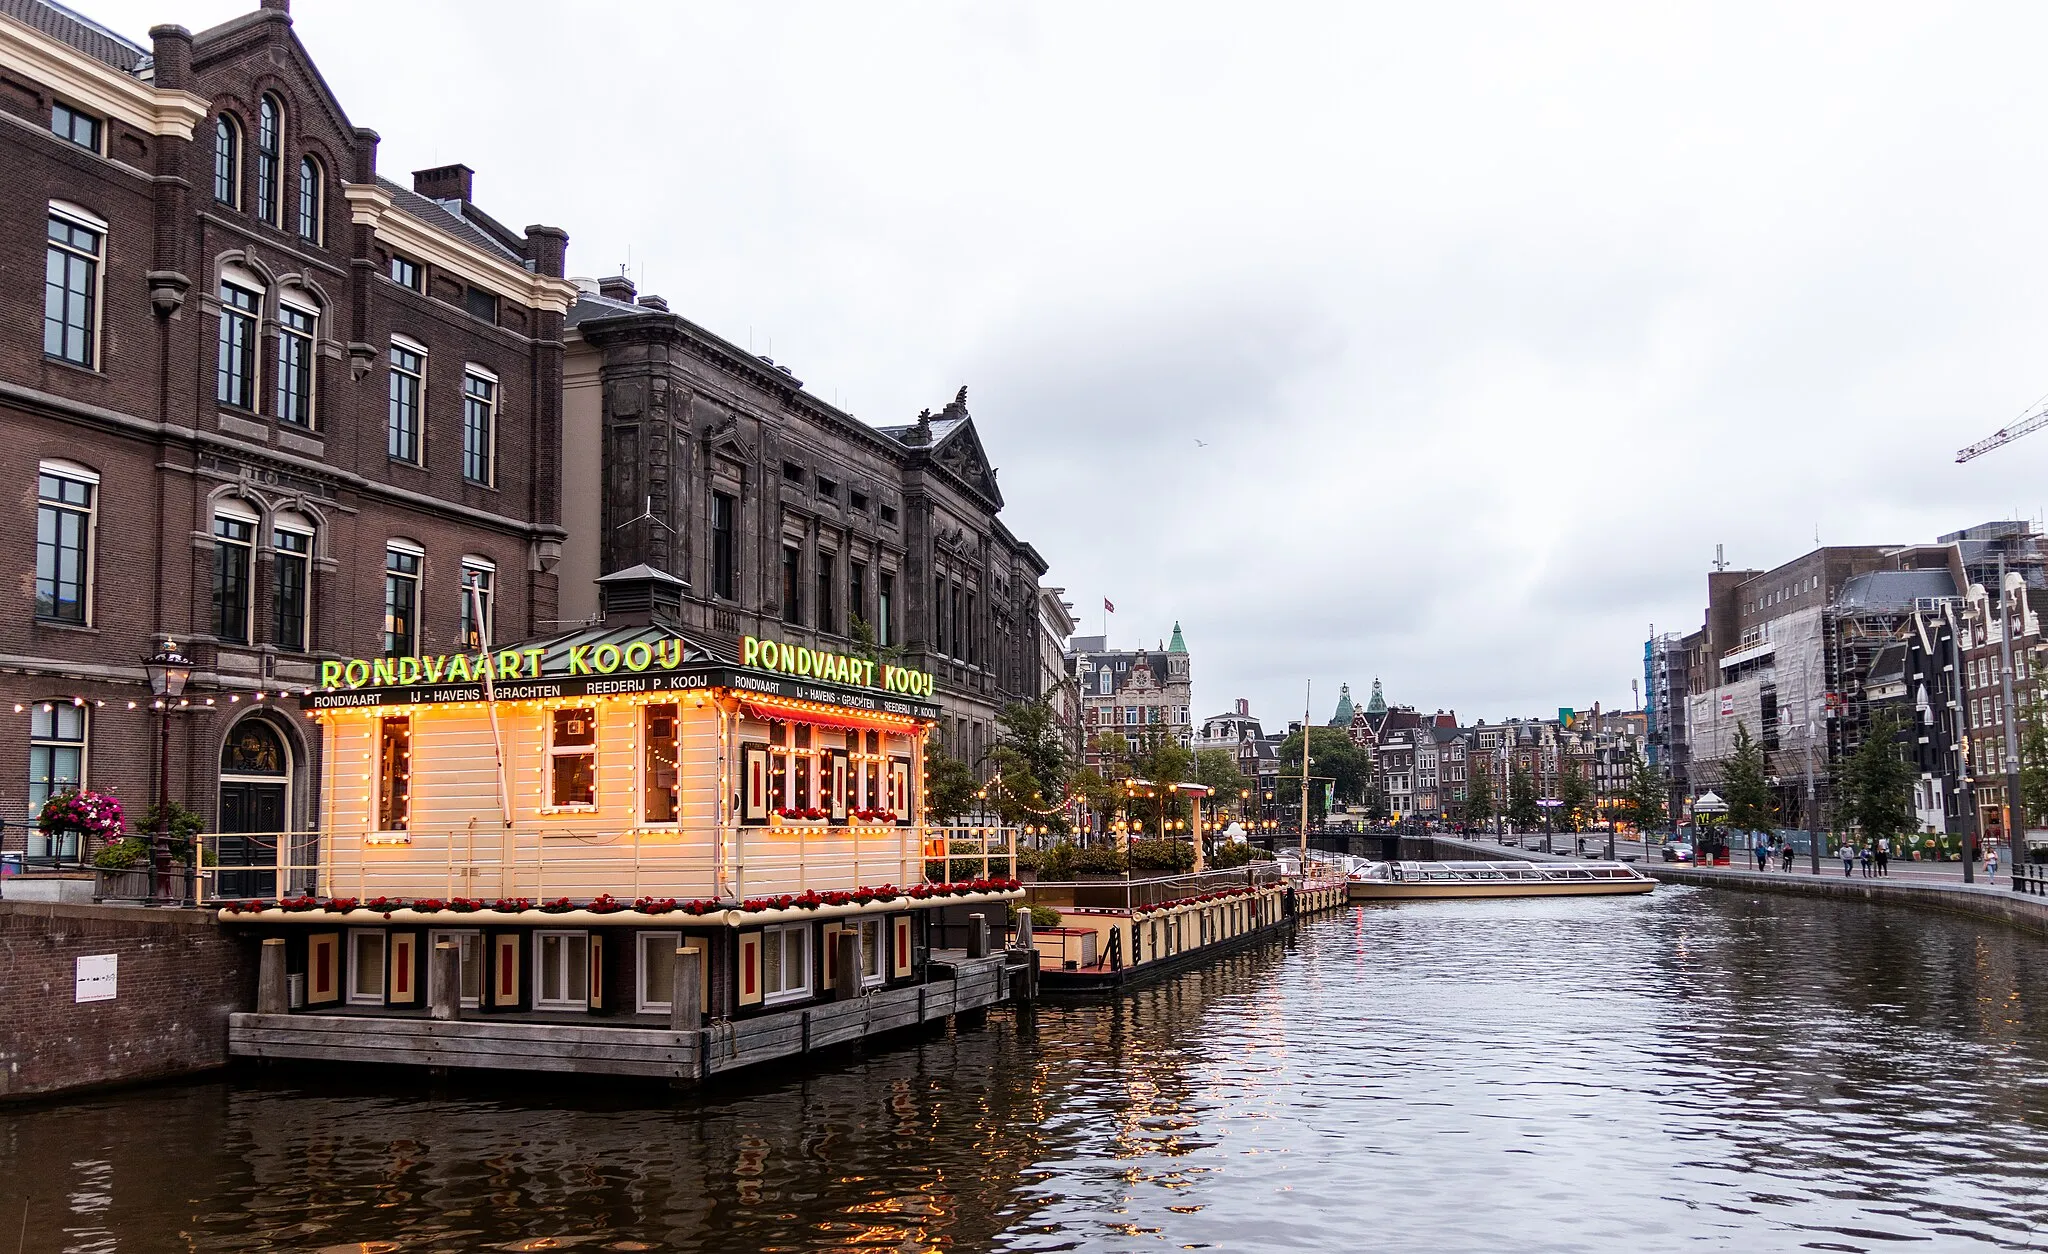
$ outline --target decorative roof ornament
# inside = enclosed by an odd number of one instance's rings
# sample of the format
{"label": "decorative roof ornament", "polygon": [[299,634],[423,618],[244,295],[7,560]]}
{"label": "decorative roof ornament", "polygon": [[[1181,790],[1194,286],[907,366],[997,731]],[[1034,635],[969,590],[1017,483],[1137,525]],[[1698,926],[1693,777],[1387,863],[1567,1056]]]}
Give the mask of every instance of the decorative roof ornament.
{"label": "decorative roof ornament", "polygon": [[1340,685],[1340,695],[1333,716],[1327,726],[1348,728],[1353,721],[1355,712],[1351,695],[1347,683]]}
{"label": "decorative roof ornament", "polygon": [[1188,653],[1182,632],[1181,624],[1176,619],[1171,639],[1167,647],[1168,653]]}
{"label": "decorative roof ornament", "polygon": [[1368,714],[1384,714],[1388,712],[1388,707],[1384,698],[1380,679],[1375,676],[1370,697],[1366,709]]}

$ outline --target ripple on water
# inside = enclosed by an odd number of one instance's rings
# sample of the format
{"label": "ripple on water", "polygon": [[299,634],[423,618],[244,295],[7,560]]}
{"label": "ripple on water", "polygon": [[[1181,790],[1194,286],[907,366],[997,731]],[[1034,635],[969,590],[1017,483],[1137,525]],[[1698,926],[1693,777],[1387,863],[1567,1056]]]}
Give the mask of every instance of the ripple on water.
{"label": "ripple on water", "polygon": [[1228,1250],[1634,1251],[1683,1245],[1739,1251],[2025,1247],[2048,1221],[2047,1025],[2019,972],[2048,957],[2040,942],[1965,921],[1857,906],[1665,889],[1645,900],[1440,903],[1350,910],[1306,924],[1292,947],[1270,946],[1110,1005],[1061,1008],[775,1081],[757,1076],[707,1099],[536,1080],[432,1089],[392,1075],[300,1074],[275,1083],[168,1087],[0,1116],[0,1197],[23,1192],[34,1252],[609,1250],[613,1251]]}

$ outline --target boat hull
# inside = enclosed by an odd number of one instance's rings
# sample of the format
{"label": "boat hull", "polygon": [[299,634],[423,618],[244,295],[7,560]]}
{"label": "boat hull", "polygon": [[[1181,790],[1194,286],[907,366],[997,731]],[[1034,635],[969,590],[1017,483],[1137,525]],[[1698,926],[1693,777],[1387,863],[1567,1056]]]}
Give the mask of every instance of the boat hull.
{"label": "boat hull", "polygon": [[1491,882],[1476,881],[1470,882],[1351,882],[1348,887],[1348,899],[1353,902],[1395,900],[1542,897],[1602,895],[1632,895],[1652,892],[1657,884],[1653,880],[1618,880],[1590,882],[1575,881],[1559,882],[1525,881]]}

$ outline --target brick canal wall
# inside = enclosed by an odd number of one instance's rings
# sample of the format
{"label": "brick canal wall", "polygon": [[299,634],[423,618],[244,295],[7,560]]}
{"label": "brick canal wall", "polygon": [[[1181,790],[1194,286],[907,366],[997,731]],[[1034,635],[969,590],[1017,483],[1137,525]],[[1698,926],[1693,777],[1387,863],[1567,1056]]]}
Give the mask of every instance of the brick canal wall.
{"label": "brick canal wall", "polygon": [[[226,1065],[228,1014],[254,1005],[256,949],[221,928],[210,911],[0,901],[0,1100],[53,1095],[81,1089],[187,1074]],[[78,1001],[78,958],[115,957],[112,999]]]}

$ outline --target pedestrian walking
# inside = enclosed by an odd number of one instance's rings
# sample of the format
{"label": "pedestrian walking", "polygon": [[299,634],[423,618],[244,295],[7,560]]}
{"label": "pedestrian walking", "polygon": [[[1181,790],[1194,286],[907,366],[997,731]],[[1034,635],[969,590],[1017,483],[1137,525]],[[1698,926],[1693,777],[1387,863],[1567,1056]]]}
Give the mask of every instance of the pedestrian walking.
{"label": "pedestrian walking", "polygon": [[1882,837],[1877,841],[1876,854],[1876,862],[1877,874],[1881,877],[1888,876],[1888,865],[1890,854],[1889,837]]}
{"label": "pedestrian walking", "polygon": [[1860,871],[1863,877],[1870,877],[1872,873],[1872,849],[1867,845],[1859,846],[1858,853]]}
{"label": "pedestrian walking", "polygon": [[1987,852],[1985,864],[1986,878],[1987,885],[1995,885],[1996,876],[1999,863],[1999,854],[1996,846],[1992,846]]}
{"label": "pedestrian walking", "polygon": [[1761,872],[1766,869],[1768,857],[1768,844],[1764,842],[1759,842],[1753,845],[1752,851],[1757,870]]}
{"label": "pedestrian walking", "polygon": [[1780,856],[1783,870],[1789,873],[1793,867],[1795,853],[1794,846],[1788,841],[1781,843]]}
{"label": "pedestrian walking", "polygon": [[1845,878],[1854,876],[1855,851],[1853,846],[1844,842],[1839,851],[1843,865]]}

